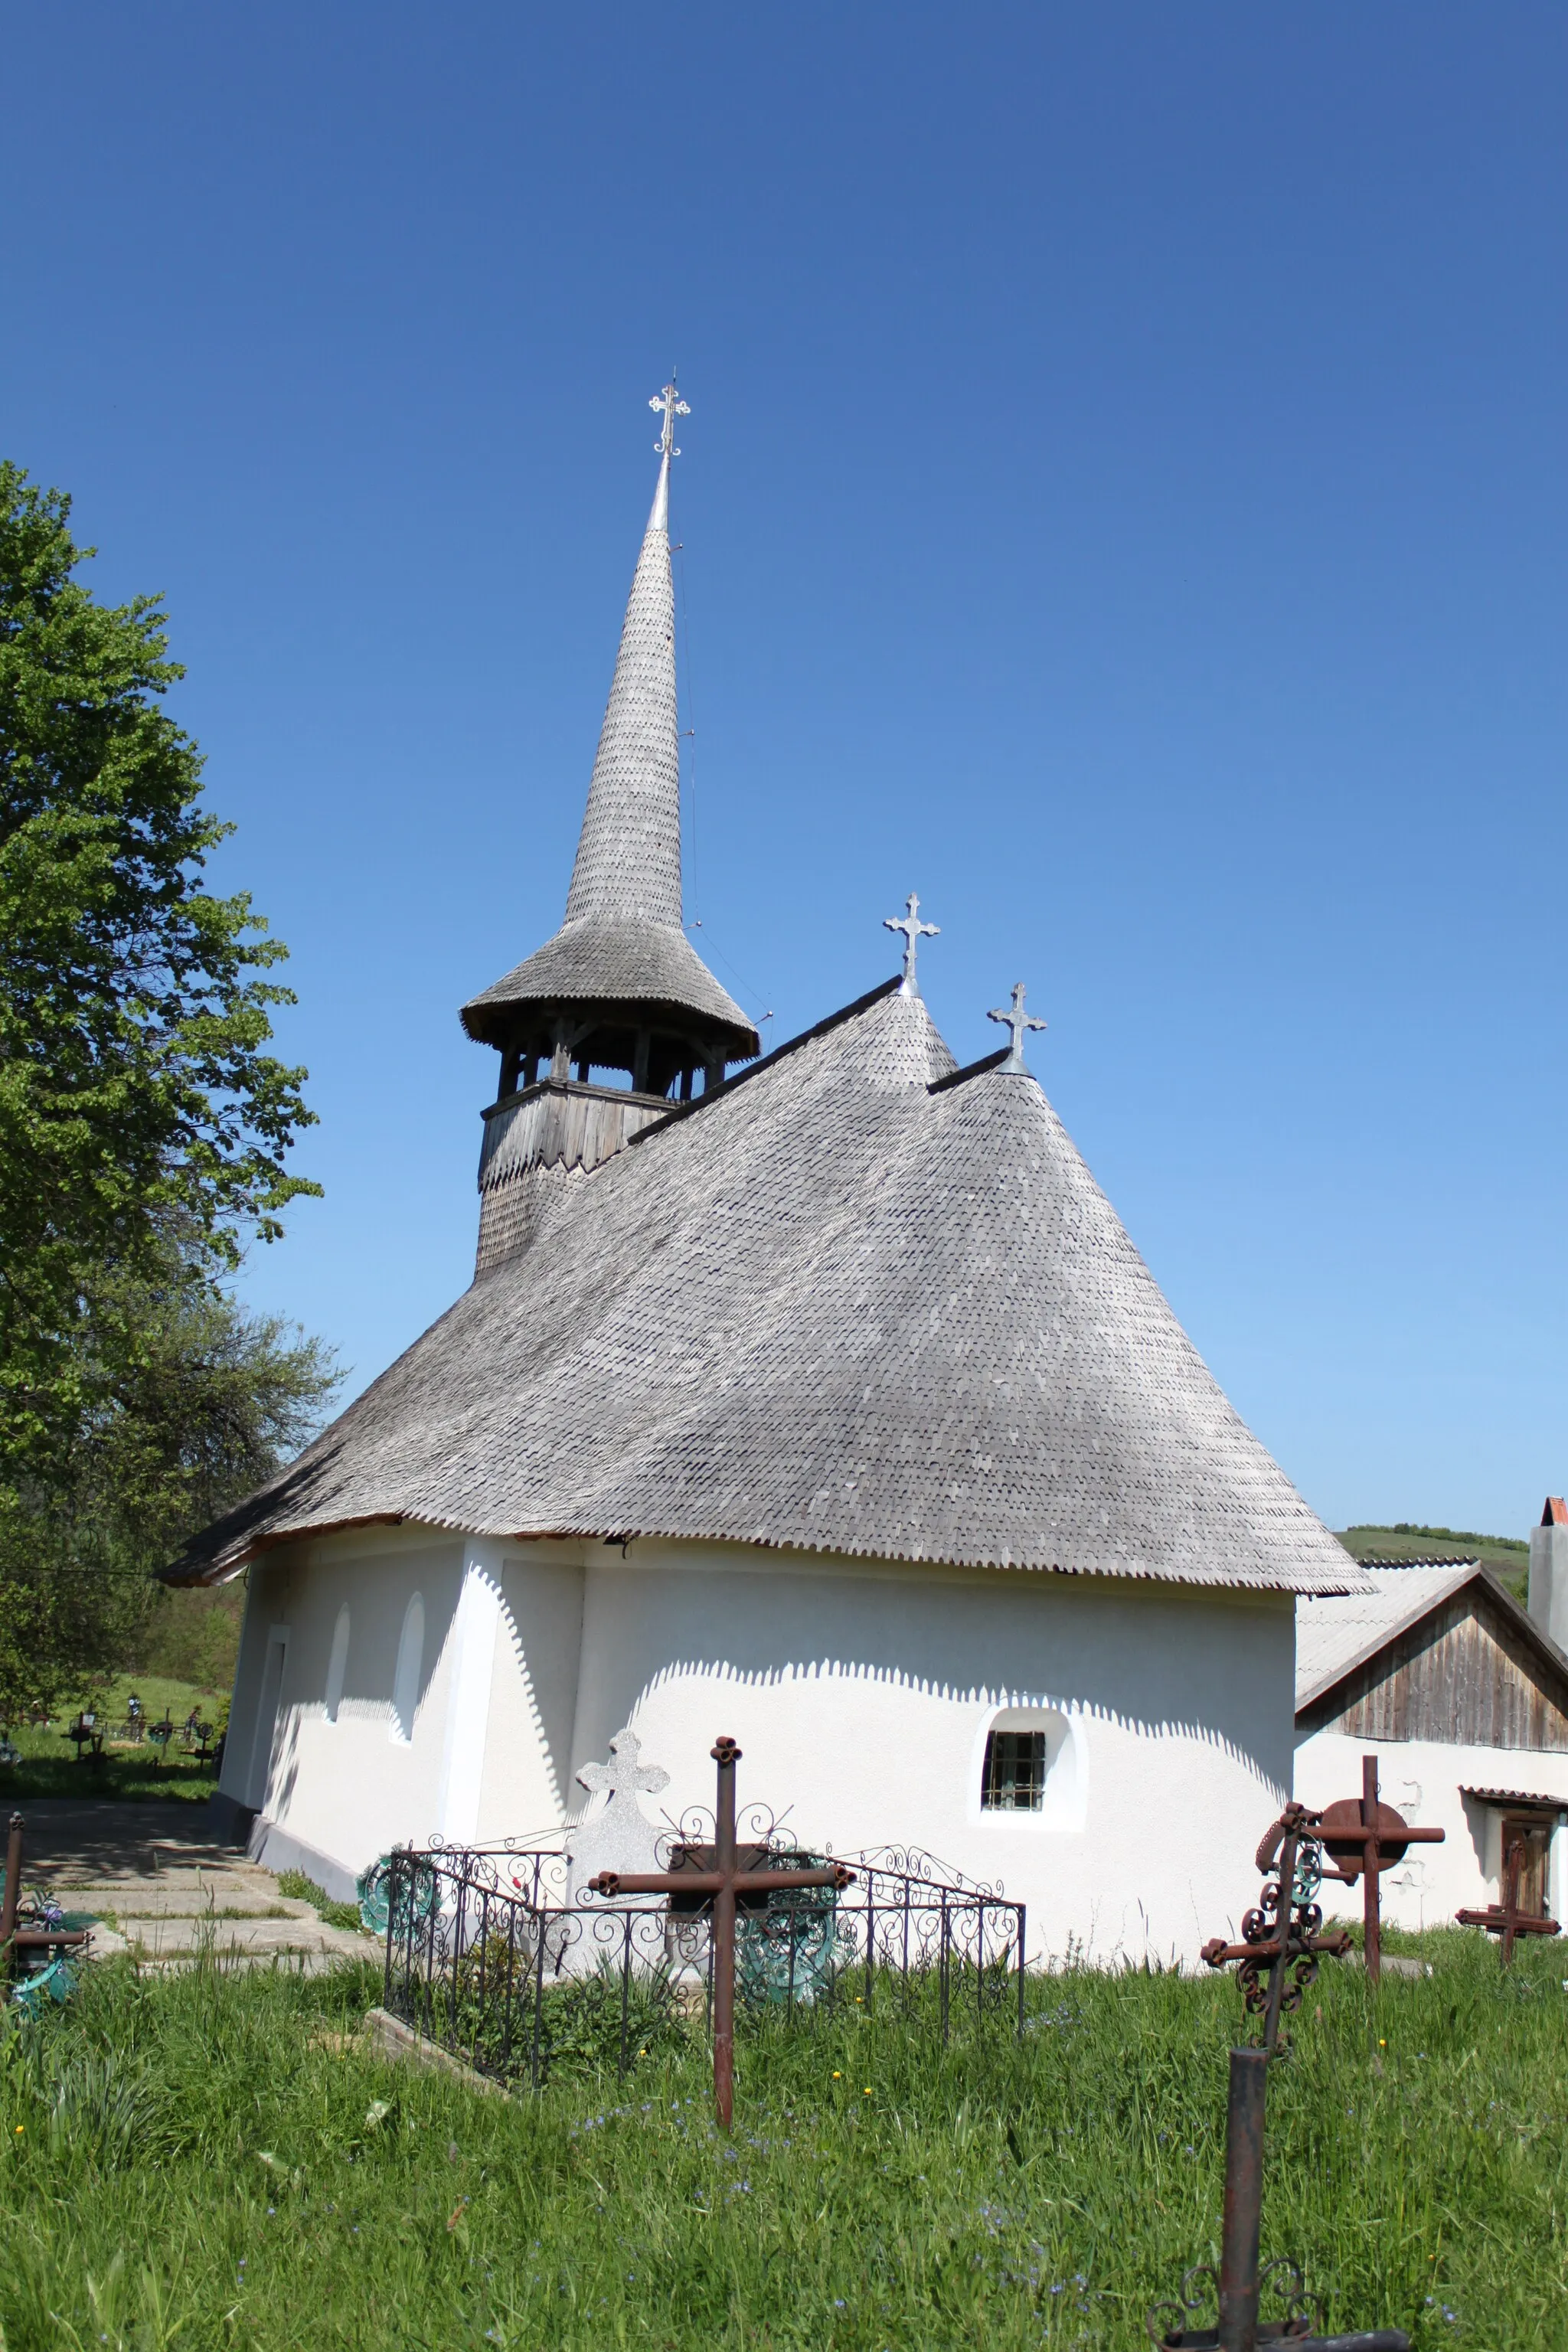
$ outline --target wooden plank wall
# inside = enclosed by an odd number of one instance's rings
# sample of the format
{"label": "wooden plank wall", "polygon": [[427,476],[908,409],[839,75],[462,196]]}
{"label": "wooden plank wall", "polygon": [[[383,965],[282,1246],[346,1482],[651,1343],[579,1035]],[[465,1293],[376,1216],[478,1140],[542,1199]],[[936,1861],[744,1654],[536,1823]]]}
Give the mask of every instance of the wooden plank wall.
{"label": "wooden plank wall", "polygon": [[1390,1643],[1301,1714],[1301,1730],[1332,1729],[1372,1739],[1424,1740],[1556,1751],[1568,1750],[1568,1681],[1538,1660],[1500,1609],[1471,1587]]}

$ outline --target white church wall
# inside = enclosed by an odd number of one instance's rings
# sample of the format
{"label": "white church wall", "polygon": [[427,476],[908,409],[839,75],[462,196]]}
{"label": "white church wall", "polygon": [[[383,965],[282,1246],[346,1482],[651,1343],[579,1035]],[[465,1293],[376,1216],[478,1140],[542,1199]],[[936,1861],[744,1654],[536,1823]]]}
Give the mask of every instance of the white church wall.
{"label": "white church wall", "polygon": [[[1100,1962],[1150,1951],[1191,1959],[1210,1934],[1232,1931],[1258,1892],[1252,1852],[1289,1785],[1293,1714],[1294,1614],[1288,1596],[1206,1591],[1168,1583],[940,1569],[637,1539],[627,1552],[590,1550],[584,1575],[583,1655],[572,1770],[605,1756],[613,1733],[629,1723],[672,1781],[656,1811],[711,1803],[713,1737],[727,1731],[743,1748],[742,1798],[772,1803],[805,1842],[844,1851],[909,1843],[1029,1904],[1031,1954],[1064,1954],[1072,1944]],[[1047,1803],[1039,1814],[982,1811],[979,1787],[987,1730],[1019,1709],[1046,1711],[1055,1748]]]}
{"label": "white church wall", "polygon": [[584,1792],[571,1782],[571,1751],[577,1696],[584,1603],[584,1547],[577,1543],[551,1542],[506,1547],[500,1554],[500,1609],[492,1663],[488,1735],[476,1832],[480,1842],[552,1830],[581,1801]]}
{"label": "white church wall", "polygon": [[275,1602],[273,1586],[281,1570],[280,1555],[269,1555],[257,1561],[249,1570],[223,1761],[218,1781],[219,1796],[234,1808],[247,1807],[258,1735],[258,1714],[269,1634],[274,1623],[281,1621],[281,1607]]}
{"label": "white church wall", "polygon": [[[394,1843],[433,1835],[462,1843],[557,1825],[567,1808],[583,1603],[582,1545],[511,1545],[412,1528],[367,1529],[281,1548],[253,1567],[221,1787],[229,1800],[257,1812],[250,1847],[273,1868],[301,1867],[341,1897],[351,1895],[357,1872]],[[411,1642],[411,1610],[422,1622],[422,1640]]]}
{"label": "white church wall", "polygon": [[[437,1831],[450,1778],[447,1697],[454,1664],[453,1633],[471,1545],[432,1529],[377,1528],[280,1548],[253,1568],[222,1785],[225,1795],[257,1811],[250,1849],[273,1868],[302,1867],[338,1895],[349,1895],[357,1871],[396,1841]],[[424,1623],[416,1658],[404,1638],[416,1601]],[[408,1686],[401,1696],[412,1719],[405,1721],[396,1703],[400,1649]],[[339,1634],[344,1609],[349,1613],[346,1644]]]}
{"label": "white church wall", "polygon": [[[1378,1754],[1381,1797],[1412,1822],[1446,1830],[1443,1845],[1410,1847],[1404,1864],[1384,1874],[1381,1894],[1382,1915],[1394,1926],[1410,1929],[1448,1924],[1460,1907],[1481,1907],[1500,1898],[1500,1815],[1458,1794],[1462,1787],[1507,1790],[1568,1801],[1568,1753],[1416,1742],[1379,1741],[1325,1729],[1306,1738],[1296,1752],[1294,1794],[1317,1809],[1338,1799],[1361,1797],[1363,1756]],[[1568,1856],[1561,1830],[1552,1841],[1549,1900],[1560,1919],[1568,1898]],[[1359,1918],[1363,1890],[1330,1884],[1323,1899],[1325,1912]]]}

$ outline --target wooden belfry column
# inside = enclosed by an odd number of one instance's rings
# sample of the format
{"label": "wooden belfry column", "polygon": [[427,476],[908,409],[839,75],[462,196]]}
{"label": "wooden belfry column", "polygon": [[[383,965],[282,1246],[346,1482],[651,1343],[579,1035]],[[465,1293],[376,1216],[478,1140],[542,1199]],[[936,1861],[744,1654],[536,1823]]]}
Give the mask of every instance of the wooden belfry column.
{"label": "wooden belfry column", "polygon": [[715,1869],[708,1872],[686,1870],[650,1874],[602,1873],[588,1882],[591,1890],[609,1897],[644,1894],[712,1895],[712,2033],[715,2108],[721,2127],[729,2129],[732,2119],[734,1982],[738,1895],[818,1887],[841,1889],[853,1882],[854,1874],[841,1864],[808,1870],[742,1870],[737,1867],[734,1768],[742,1754],[733,1738],[721,1735],[710,1752],[718,1767],[715,1813]]}

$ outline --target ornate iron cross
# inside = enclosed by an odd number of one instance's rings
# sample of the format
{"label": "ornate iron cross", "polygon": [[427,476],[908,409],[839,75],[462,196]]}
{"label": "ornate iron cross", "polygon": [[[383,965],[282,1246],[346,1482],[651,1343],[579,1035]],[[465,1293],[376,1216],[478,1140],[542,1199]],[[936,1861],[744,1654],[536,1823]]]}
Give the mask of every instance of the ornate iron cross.
{"label": "ornate iron cross", "polygon": [[655,446],[656,451],[663,457],[677,457],[682,453],[674,444],[675,418],[691,414],[689,404],[679,396],[673,377],[658,395],[650,398],[648,404],[651,410],[663,412],[663,423],[660,438]]}
{"label": "ornate iron cross", "polygon": [[[1289,2344],[1299,2352],[1409,2352],[1409,2338],[1397,2328],[1324,2336],[1310,2325],[1307,2311],[1318,2299],[1306,2294],[1299,2265],[1286,2258],[1259,2268],[1266,2091],[1269,2063],[1282,2046],[1281,2013],[1298,2007],[1323,1954],[1343,1955],[1351,1942],[1342,1929],[1325,1936],[1316,1896],[1321,1875],[1320,1818],[1299,1802],[1290,1802],[1258,1848],[1257,1867],[1268,1875],[1259,1906],[1246,1914],[1239,1945],[1215,1937],[1201,1953],[1212,1968],[1235,1960],[1248,2010],[1264,2017],[1263,2046],[1230,2052],[1221,2257],[1217,2273],[1202,2264],[1185,2273],[1180,2304],[1158,2305],[1150,2315],[1149,2333],[1165,2351],[1261,2352],[1261,2347]],[[1290,2314],[1284,2324],[1259,2323],[1260,2297],[1265,2285],[1284,2293]],[[1191,2318],[1203,2305],[1195,2283],[1207,2278],[1218,2302],[1215,2326],[1193,2326]]]}
{"label": "ornate iron cross", "polygon": [[920,919],[918,896],[911,892],[907,899],[905,915],[899,919],[884,919],[884,927],[903,936],[905,941],[903,964],[902,994],[918,997],[920,992],[916,967],[919,938],[939,936],[941,928]]}
{"label": "ornate iron cross", "polygon": [[987,1017],[1006,1026],[1010,1030],[1011,1045],[1005,1059],[999,1066],[1003,1072],[1023,1073],[1026,1070],[1023,1049],[1024,1036],[1028,1030],[1043,1031],[1048,1026],[1045,1021],[1026,1014],[1024,1010],[1026,989],[1024,982],[1014,984],[1010,1010],[992,1009]]}
{"label": "ornate iron cross", "polygon": [[712,1895],[712,2028],[715,2106],[721,2127],[730,2129],[732,2115],[733,2076],[733,2019],[737,1895],[808,1887],[846,1887],[855,1876],[842,1863],[810,1870],[742,1870],[737,1864],[734,1768],[742,1753],[732,1738],[721,1735],[710,1752],[718,1767],[715,1819],[714,1870],[625,1874],[606,1870],[588,1882],[591,1890],[608,1897],[648,1894]]}
{"label": "ornate iron cross", "polygon": [[[1217,1936],[1204,1946],[1200,1957],[1213,1969],[1238,1961],[1237,1977],[1249,2011],[1264,2017],[1263,2054],[1273,2057],[1279,2046],[1281,2012],[1297,2009],[1316,1973],[1319,1955],[1342,1956],[1352,1948],[1348,1933],[1341,1928],[1323,1935],[1321,1912],[1315,1900],[1321,1875],[1319,1817],[1298,1801],[1290,1802],[1257,1850],[1257,1868],[1267,1875],[1259,1906],[1246,1913],[1240,1944],[1230,1944]],[[1295,1981],[1286,1981],[1294,1965]]]}

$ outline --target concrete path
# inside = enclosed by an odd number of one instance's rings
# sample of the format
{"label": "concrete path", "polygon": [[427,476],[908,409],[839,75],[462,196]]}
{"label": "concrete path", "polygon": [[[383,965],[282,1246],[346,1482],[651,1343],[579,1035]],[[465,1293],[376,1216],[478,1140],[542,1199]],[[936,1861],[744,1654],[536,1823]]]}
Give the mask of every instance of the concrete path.
{"label": "concrete path", "polygon": [[281,1962],[315,1973],[348,1958],[379,1962],[384,1949],[378,1939],[325,1924],[310,1903],[279,1895],[277,1878],[214,1834],[205,1806],[41,1799],[20,1802],[25,1826],[23,1885],[47,1891],[65,1910],[93,1913],[105,1923],[93,1935],[92,1949],[102,1956],[127,1950],[150,1969],[189,1967],[208,1949],[220,1967],[252,1967]]}

